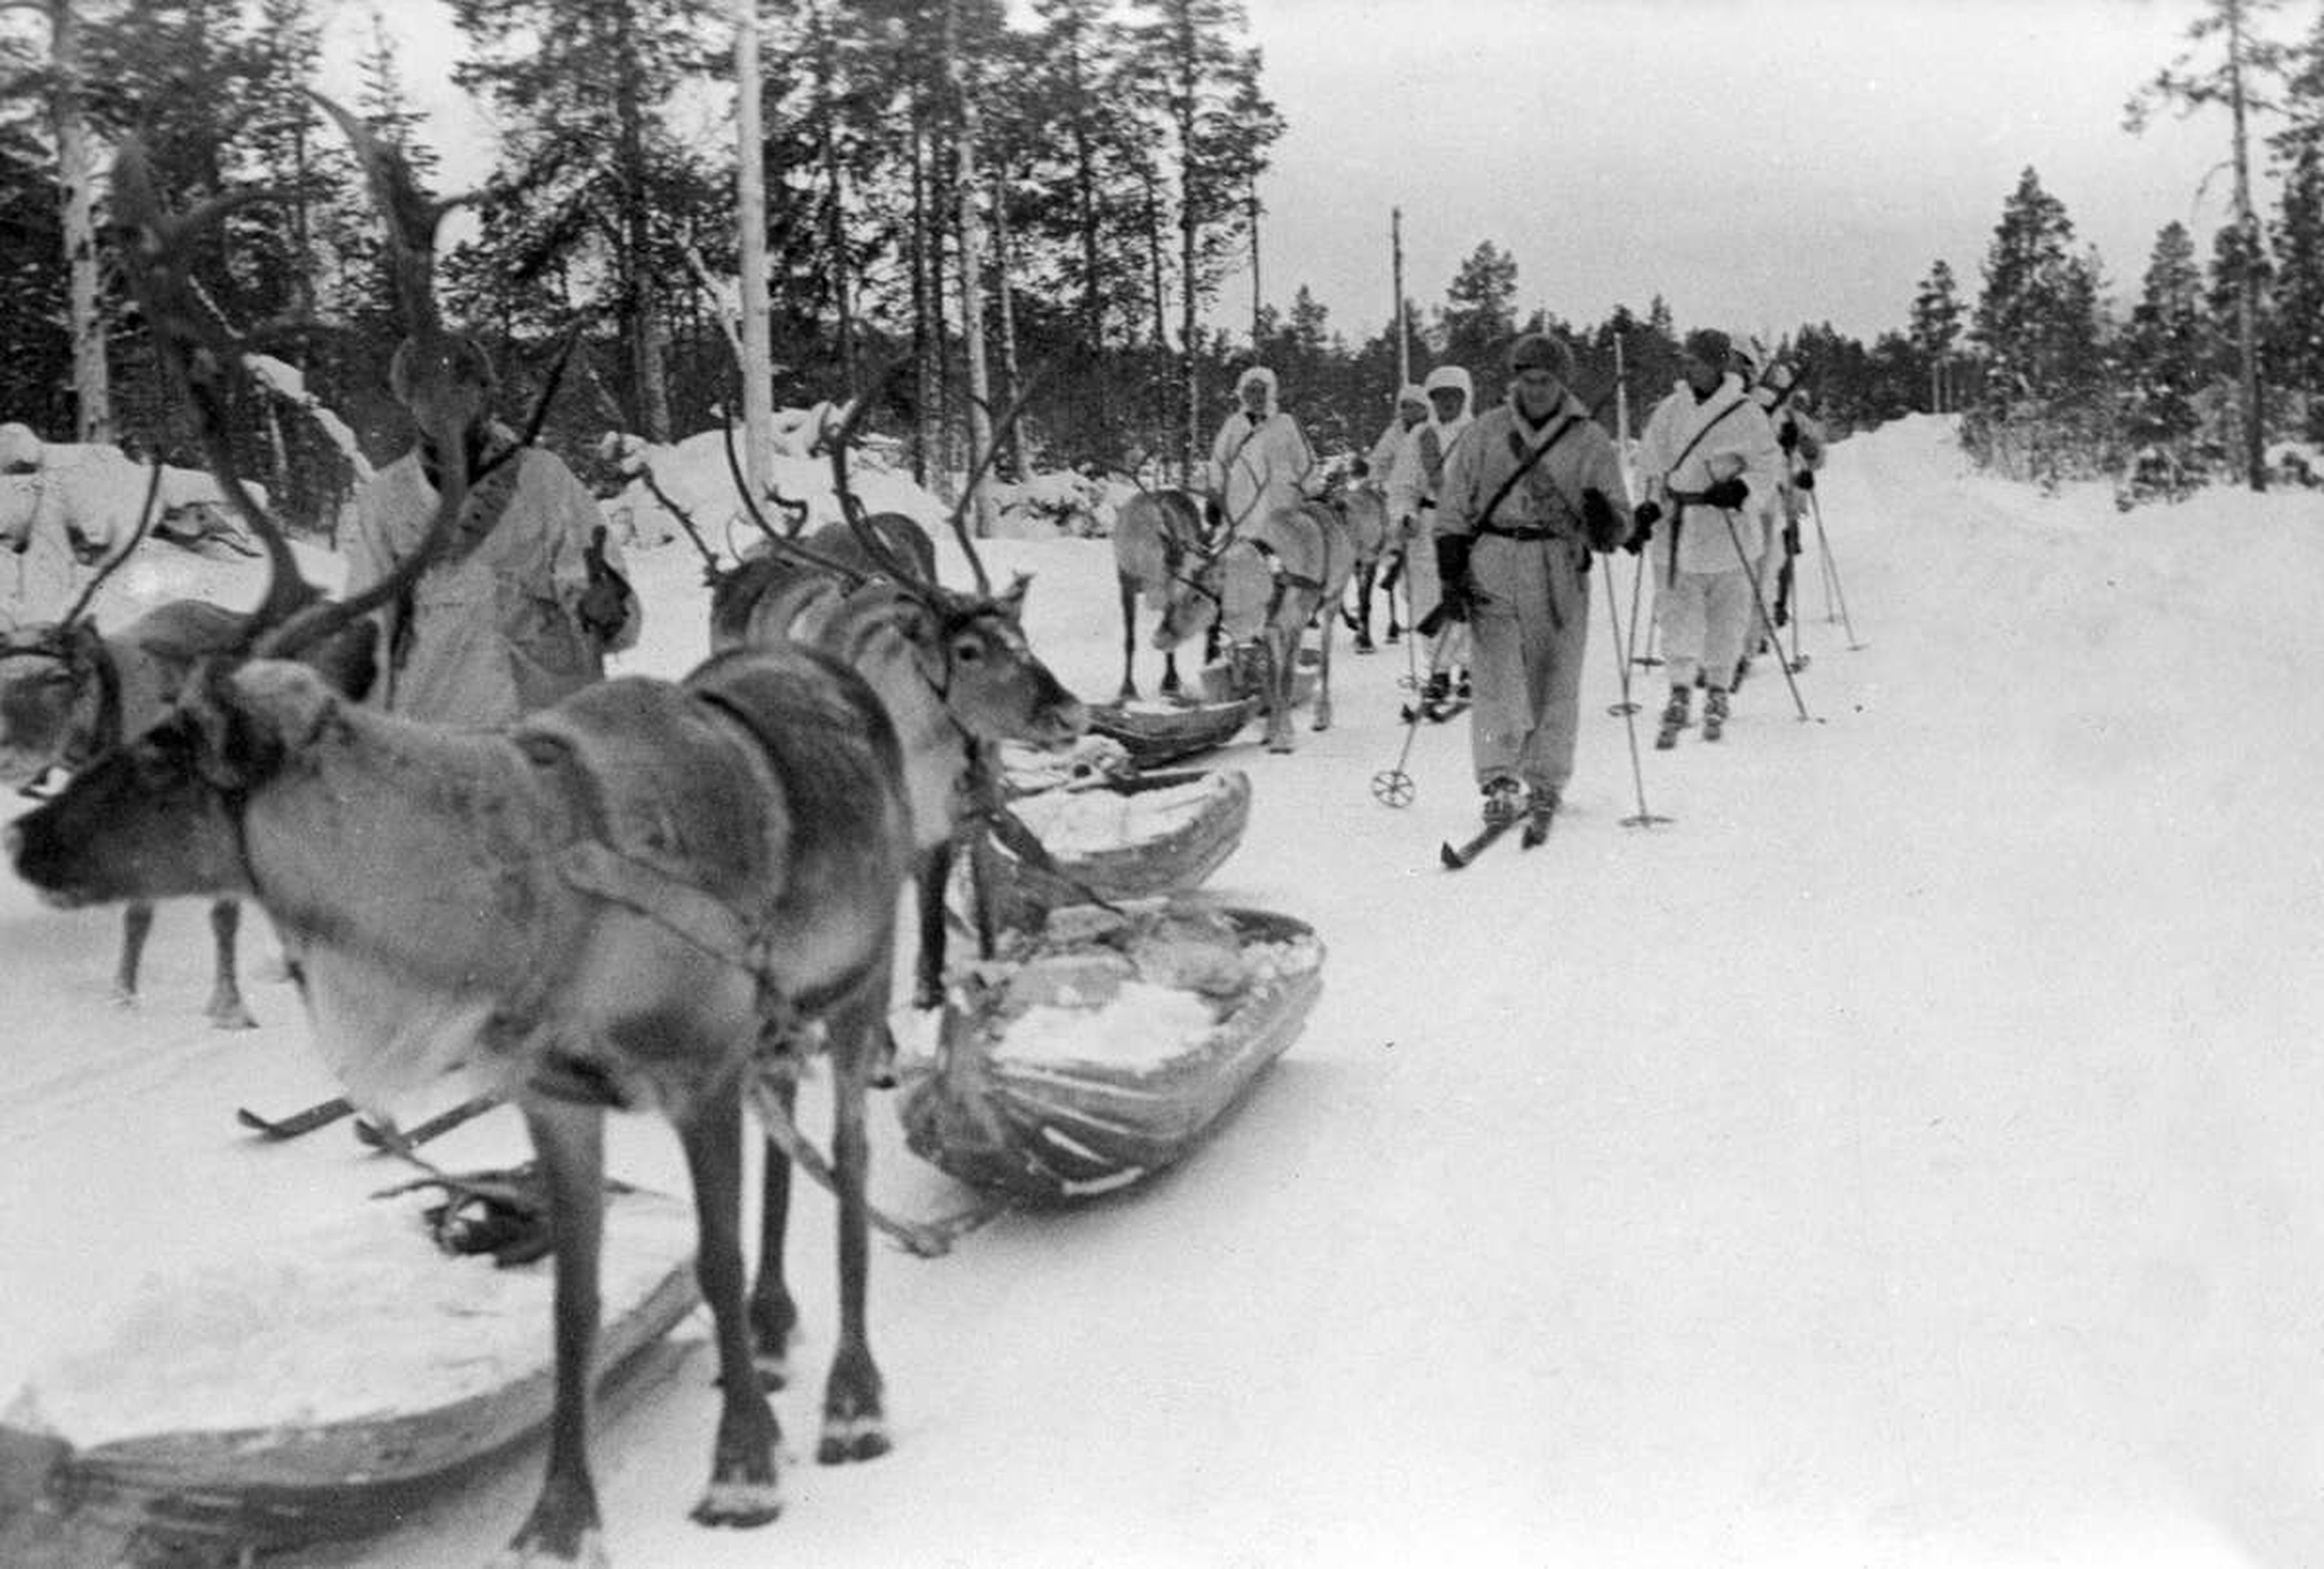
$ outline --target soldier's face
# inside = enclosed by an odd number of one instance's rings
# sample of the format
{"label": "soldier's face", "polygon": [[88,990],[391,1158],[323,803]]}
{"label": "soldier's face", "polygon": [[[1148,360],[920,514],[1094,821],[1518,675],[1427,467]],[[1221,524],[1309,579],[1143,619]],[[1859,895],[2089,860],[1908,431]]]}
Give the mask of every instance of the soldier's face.
{"label": "soldier's face", "polygon": [[1432,408],[1438,420],[1447,423],[1458,418],[1462,411],[1466,401],[1465,395],[1456,388],[1437,388],[1428,394]]}

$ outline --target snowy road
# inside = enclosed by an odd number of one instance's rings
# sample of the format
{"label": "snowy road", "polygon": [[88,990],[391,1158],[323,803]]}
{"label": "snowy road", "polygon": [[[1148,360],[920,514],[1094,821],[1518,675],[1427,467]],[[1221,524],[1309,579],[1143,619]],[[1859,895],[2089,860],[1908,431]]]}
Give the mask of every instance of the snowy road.
{"label": "snowy road", "polygon": [[[612,1419],[599,1445],[611,1552],[624,1565],[2282,1565],[2324,1563],[2324,1183],[2318,1180],[2324,925],[2324,696],[2316,498],[2221,494],[2120,517],[2098,491],[2052,499],[1968,475],[1932,420],[1911,420],[1836,448],[1823,513],[1862,650],[1850,651],[1804,561],[1806,722],[1764,660],[1723,743],[1643,757],[1645,798],[1671,826],[1640,832],[1600,596],[1579,776],[1548,847],[1499,846],[1458,877],[1436,869],[1435,844],[1475,817],[1461,725],[1417,735],[1411,809],[1376,805],[1367,782],[1398,756],[1397,651],[1337,661],[1339,727],[1276,758],[1247,741],[1221,759],[1254,775],[1252,826],[1213,891],[1312,920],[1331,947],[1324,990],[1302,1039],[1214,1144],[1164,1179],[1072,1214],[1006,1216],[937,1262],[876,1257],[872,1315],[898,1446],[872,1466],[790,1469],[786,1516],[761,1533],[715,1536],[686,1524],[711,1442],[706,1357]],[[196,906],[164,907],[143,1011],[106,1009],[114,913],[50,914],[0,881],[13,1094],[0,1103],[0,1392],[74,1343],[138,1286],[329,1222],[387,1177],[339,1129],[273,1149],[235,1133],[234,1104],[287,1110],[331,1092],[281,985],[252,988],[265,1029],[229,1038],[202,1027],[208,941]],[[995,562],[1032,568],[1034,641],[1085,695],[1108,694],[1119,672],[1110,560],[1102,544],[995,544]],[[292,1560],[309,1566],[480,1563],[517,1523],[537,1474],[533,1455],[386,1539]],[[794,1232],[808,1335],[779,1414],[805,1452],[832,1322],[826,1204],[814,1195]],[[674,675],[701,651],[698,568],[674,548],[636,561],[652,629],[631,667]],[[874,1184],[884,1203],[926,1214],[960,1200],[881,1117]],[[678,1164],[666,1132],[637,1123],[615,1139],[615,1170],[675,1186]],[[446,1140],[450,1162],[511,1159],[521,1139],[505,1112]]]}

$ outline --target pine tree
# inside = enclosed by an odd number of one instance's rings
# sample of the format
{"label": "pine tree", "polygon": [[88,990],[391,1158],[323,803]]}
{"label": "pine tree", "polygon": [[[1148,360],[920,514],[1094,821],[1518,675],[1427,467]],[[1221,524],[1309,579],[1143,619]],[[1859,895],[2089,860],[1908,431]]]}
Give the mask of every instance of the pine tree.
{"label": "pine tree", "polygon": [[[2185,112],[2213,105],[2227,106],[2231,117],[2230,158],[2234,174],[2232,229],[2236,236],[2226,247],[2237,289],[2234,308],[2241,393],[2244,452],[2248,482],[2254,491],[2264,490],[2264,424],[2259,372],[2261,281],[2255,262],[2266,250],[2251,196],[2248,120],[2255,110],[2264,107],[2265,80],[2282,74],[2288,56],[2282,47],[2254,34],[2256,19],[2281,7],[2281,0],[2209,0],[2209,9],[2187,27],[2190,48],[2149,82],[2126,105],[2126,125],[2135,134],[2156,108],[2169,105]],[[2190,69],[2195,46],[2215,38],[2221,43],[2221,60],[2207,69]]]}
{"label": "pine tree", "polygon": [[2211,331],[2192,241],[2183,225],[2173,221],[2158,233],[2144,282],[2142,299],[2133,309],[2122,343],[2118,391],[2126,436],[2134,451],[2124,495],[2127,501],[2159,493],[2176,499],[2200,482],[2200,464],[2195,448],[2202,422],[2196,394],[2213,379]]}
{"label": "pine tree", "polygon": [[[552,269],[595,262],[609,276],[604,301],[621,329],[635,428],[654,441],[672,437],[665,352],[669,325],[663,279],[685,274],[687,263],[673,208],[694,189],[710,184],[669,135],[659,116],[679,86],[699,75],[714,53],[706,0],[453,0],[454,19],[476,52],[454,69],[455,82],[491,99],[522,178],[484,208],[485,264],[464,274],[470,289],[492,288],[504,314],[525,305],[515,291]],[[731,218],[731,181],[721,193]]]}
{"label": "pine tree", "polygon": [[1517,329],[1517,264],[1514,257],[1486,239],[1461,264],[1449,286],[1440,318],[1444,359],[1470,369],[1473,377],[1487,367],[1497,367],[1497,355]]}
{"label": "pine tree", "polygon": [[1933,262],[1929,275],[1919,283],[1911,311],[1908,343],[1928,367],[1930,411],[1943,412],[1949,401],[1944,394],[1947,360],[1961,334],[1966,308],[1960,296],[1957,281],[1950,264],[1941,257]]}
{"label": "pine tree", "polygon": [[1974,312],[1970,336],[1984,350],[1987,367],[1978,407],[1963,427],[1964,440],[1980,458],[2047,484],[2100,460],[2098,396],[2104,374],[2098,267],[2095,256],[2075,253],[2073,226],[2061,201],[2043,189],[2037,172],[2028,166],[2004,208],[1984,264],[1984,287]]}
{"label": "pine tree", "polygon": [[2282,103],[2287,125],[2270,140],[2280,183],[2278,216],[2272,236],[2274,286],[2264,364],[2273,384],[2291,391],[2305,409],[2299,429],[2310,440],[2324,442],[2324,11],[2288,60]]}

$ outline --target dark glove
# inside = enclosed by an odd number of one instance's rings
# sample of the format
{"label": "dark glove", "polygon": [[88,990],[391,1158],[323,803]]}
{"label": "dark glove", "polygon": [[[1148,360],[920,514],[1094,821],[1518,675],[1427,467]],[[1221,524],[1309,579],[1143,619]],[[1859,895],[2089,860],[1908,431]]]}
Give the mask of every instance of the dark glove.
{"label": "dark glove", "polygon": [[1796,488],[1802,491],[1812,491],[1815,487],[1814,473],[1810,470],[1803,470],[1795,475],[1794,484]]}
{"label": "dark glove", "polygon": [[1624,548],[1634,556],[1640,554],[1652,537],[1655,526],[1663,515],[1661,508],[1655,502],[1649,500],[1637,504],[1633,512],[1633,530]]}
{"label": "dark glove", "polygon": [[1624,544],[1629,531],[1628,526],[1616,512],[1602,491],[1593,487],[1583,489],[1582,512],[1586,535],[1591,548],[1602,553],[1610,552]]}
{"label": "dark glove", "polygon": [[1749,493],[1745,482],[1738,476],[1730,476],[1712,483],[1701,494],[1701,499],[1705,504],[1723,510],[1733,510],[1742,507],[1748,500]]}
{"label": "dark glove", "polygon": [[1795,420],[1786,418],[1777,430],[1778,446],[1787,454],[1795,451],[1799,444],[1800,431]]}
{"label": "dark glove", "polygon": [[601,523],[595,528],[584,555],[588,581],[579,601],[576,614],[583,626],[602,643],[609,644],[618,638],[628,623],[631,588],[624,577],[606,562],[604,552],[607,528]]}
{"label": "dark glove", "polygon": [[1782,532],[1782,543],[1786,555],[1795,557],[1800,553],[1802,546],[1802,537],[1797,522],[1786,523]]}
{"label": "dark glove", "polygon": [[1417,629],[1425,636],[1434,636],[1448,623],[1468,621],[1473,595],[1469,578],[1469,561],[1474,540],[1465,534],[1437,535],[1434,541],[1441,589],[1439,603],[1424,617]]}

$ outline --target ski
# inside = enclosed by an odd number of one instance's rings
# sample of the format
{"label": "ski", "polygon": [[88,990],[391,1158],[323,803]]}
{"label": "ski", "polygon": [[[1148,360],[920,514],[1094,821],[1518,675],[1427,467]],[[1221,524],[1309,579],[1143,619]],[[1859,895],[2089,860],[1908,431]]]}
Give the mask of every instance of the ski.
{"label": "ski", "polygon": [[270,1120],[246,1108],[236,1108],[236,1118],[242,1125],[272,1140],[288,1140],[296,1138],[352,1114],[355,1107],[346,1098],[332,1098],[279,1120]]}
{"label": "ski", "polygon": [[[401,1133],[401,1142],[408,1147],[417,1147],[456,1128],[501,1104],[496,1097],[484,1096],[463,1103]],[[368,1121],[358,1120],[355,1125],[356,1137],[374,1150],[392,1149],[388,1131]]]}
{"label": "ski", "polygon": [[1469,710],[1471,701],[1456,699],[1449,702],[1404,706],[1399,712],[1400,722],[1408,725],[1417,718],[1425,718],[1434,725],[1444,723]]}
{"label": "ski", "polygon": [[1518,819],[1512,817],[1509,820],[1488,825],[1466,843],[1456,846],[1447,840],[1440,847],[1440,858],[1446,870],[1461,870],[1471,863],[1482,852],[1516,826]]}

